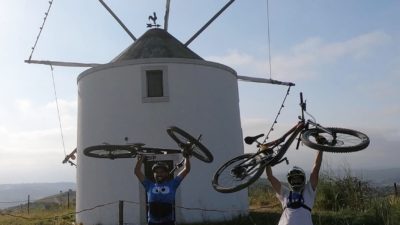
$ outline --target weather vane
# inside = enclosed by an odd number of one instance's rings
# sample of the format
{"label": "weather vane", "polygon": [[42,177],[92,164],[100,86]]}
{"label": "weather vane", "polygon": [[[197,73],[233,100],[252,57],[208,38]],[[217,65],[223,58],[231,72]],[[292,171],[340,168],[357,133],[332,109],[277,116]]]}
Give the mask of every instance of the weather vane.
{"label": "weather vane", "polygon": [[157,21],[157,16],[155,12],[153,12],[153,16],[150,15],[148,18],[150,22],[151,21],[154,23],[150,24],[152,23],[147,23],[147,26],[148,28],[157,27],[157,28],[161,26],[158,24],[157,25],[156,19]]}

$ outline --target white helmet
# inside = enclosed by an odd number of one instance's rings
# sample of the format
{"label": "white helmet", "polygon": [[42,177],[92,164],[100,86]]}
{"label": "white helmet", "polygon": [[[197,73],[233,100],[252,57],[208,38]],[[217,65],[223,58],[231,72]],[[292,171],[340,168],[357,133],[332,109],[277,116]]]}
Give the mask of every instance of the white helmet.
{"label": "white helmet", "polygon": [[287,177],[287,179],[290,187],[292,191],[299,192],[301,192],[304,188],[306,179],[305,178],[305,173],[303,169],[299,167],[295,166],[288,172]]}

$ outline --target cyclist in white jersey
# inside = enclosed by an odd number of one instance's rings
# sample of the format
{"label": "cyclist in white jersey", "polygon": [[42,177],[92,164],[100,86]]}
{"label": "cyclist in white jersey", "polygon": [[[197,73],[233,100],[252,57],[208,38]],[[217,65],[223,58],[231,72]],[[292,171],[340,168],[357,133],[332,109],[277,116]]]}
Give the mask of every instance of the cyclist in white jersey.
{"label": "cyclist in white jersey", "polygon": [[283,212],[279,221],[278,225],[313,225],[312,221],[311,212],[313,207],[316,194],[316,190],[318,183],[320,169],[322,161],[322,151],[318,151],[310,177],[307,182],[304,171],[299,167],[294,166],[288,173],[287,176],[289,188],[283,185],[273,174],[270,166],[266,166],[266,171],[267,177],[276,193],[277,197],[282,204]]}

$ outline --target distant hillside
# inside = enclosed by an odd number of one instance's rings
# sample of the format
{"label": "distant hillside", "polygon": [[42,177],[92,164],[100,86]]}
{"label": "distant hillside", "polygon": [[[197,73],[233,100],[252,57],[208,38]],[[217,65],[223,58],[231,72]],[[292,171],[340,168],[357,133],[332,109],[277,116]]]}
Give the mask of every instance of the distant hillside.
{"label": "distant hillside", "polygon": [[[375,186],[392,186],[396,182],[400,186],[400,168],[391,168],[389,169],[378,169],[374,170],[364,169],[354,169],[350,170],[350,175],[355,176],[365,181],[371,182]],[[330,176],[341,177],[345,176],[349,172],[342,169],[338,169],[331,171],[321,171],[321,173],[326,173]],[[286,181],[286,173],[276,173],[275,175],[279,180]],[[306,173],[309,177],[310,171],[306,171]]]}
{"label": "distant hillside", "polygon": [[356,170],[353,172],[357,175],[356,176],[361,178],[365,180],[371,181],[374,185],[379,186],[391,186],[396,182],[399,186],[400,184],[400,168],[392,168],[390,169],[370,170]]}
{"label": "distant hillside", "polygon": [[[66,207],[74,208],[76,203],[76,192],[72,190],[70,190],[65,192],[61,192],[58,194],[49,196],[33,201],[29,203],[29,208],[32,213],[32,211],[53,210],[63,208],[68,208]],[[16,206],[9,207],[4,209],[6,212],[11,213],[22,212],[20,211],[26,212],[28,207],[28,203],[25,203],[20,205]]]}
{"label": "distant hillside", "polygon": [[30,196],[30,201],[33,202],[36,200],[46,197],[59,194],[61,192],[67,192],[70,190],[76,190],[76,184],[71,182],[61,182],[59,183],[41,183],[19,184],[0,184],[0,209],[2,209],[27,203],[28,195]]}

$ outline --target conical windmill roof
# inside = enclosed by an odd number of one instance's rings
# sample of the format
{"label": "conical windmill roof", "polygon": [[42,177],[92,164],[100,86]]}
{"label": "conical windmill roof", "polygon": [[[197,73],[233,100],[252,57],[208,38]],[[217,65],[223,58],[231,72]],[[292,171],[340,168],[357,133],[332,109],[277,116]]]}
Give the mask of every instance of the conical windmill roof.
{"label": "conical windmill roof", "polygon": [[139,38],[130,46],[126,49],[119,55],[110,62],[119,62],[127,60],[149,58],[178,58],[199,59],[203,59],[187,47],[169,33],[163,29],[150,29]]}

